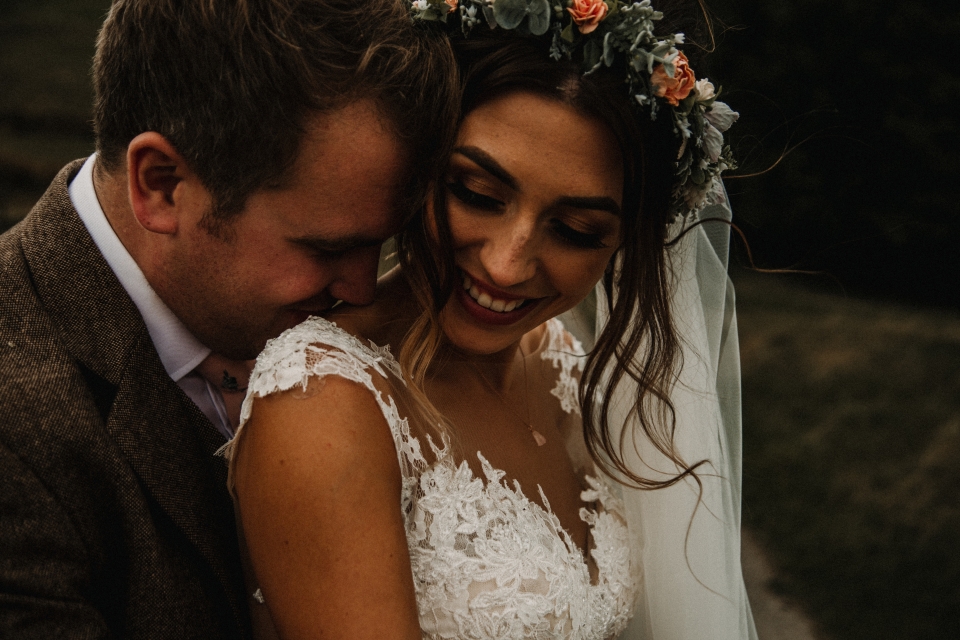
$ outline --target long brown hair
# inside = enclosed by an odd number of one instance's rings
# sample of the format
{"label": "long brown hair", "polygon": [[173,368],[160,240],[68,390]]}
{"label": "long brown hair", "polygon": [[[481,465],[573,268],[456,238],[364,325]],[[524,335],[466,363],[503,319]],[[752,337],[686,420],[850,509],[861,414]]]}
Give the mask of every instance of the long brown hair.
{"label": "long brown hair", "polygon": [[[700,466],[680,459],[672,442],[676,416],[669,396],[680,365],[681,352],[668,301],[671,279],[667,256],[668,228],[675,167],[679,144],[671,117],[655,119],[639,113],[624,89],[624,70],[615,66],[584,75],[581,60],[551,60],[548,39],[477,26],[467,39],[452,28],[451,39],[462,78],[461,118],[485,102],[513,92],[532,92],[568,105],[608,125],[620,145],[624,179],[620,246],[602,280],[609,319],[586,361],[579,392],[586,446],[597,465],[641,488],[656,488],[673,484]],[[442,341],[438,316],[453,290],[456,270],[445,210],[445,192],[440,186],[434,191],[434,216],[428,218],[424,211],[398,238],[399,259],[423,311],[402,344],[400,361],[415,390],[421,389],[430,364]],[[638,389],[633,408],[642,432],[656,448],[676,464],[680,473],[664,482],[643,477],[625,464],[623,450],[633,444],[626,429],[619,442],[614,442],[610,413],[613,391],[625,377],[634,380]]]}

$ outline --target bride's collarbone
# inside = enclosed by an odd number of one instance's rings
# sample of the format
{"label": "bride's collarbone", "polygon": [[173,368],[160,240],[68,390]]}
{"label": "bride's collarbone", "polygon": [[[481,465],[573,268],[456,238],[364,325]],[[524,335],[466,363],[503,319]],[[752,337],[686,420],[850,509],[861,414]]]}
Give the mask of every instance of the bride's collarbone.
{"label": "bride's collarbone", "polygon": [[[579,421],[562,411],[556,398],[549,394],[550,388],[537,388],[535,398],[539,400],[530,406],[530,424],[547,438],[545,444],[539,446],[532,436],[525,418],[527,409],[511,393],[515,406],[507,406],[487,390],[471,387],[459,387],[459,393],[449,393],[435,403],[449,419],[453,429],[457,462],[466,461],[475,476],[486,482],[478,453],[495,469],[504,473],[502,482],[512,489],[516,480],[526,498],[555,514],[576,545],[583,551],[588,550],[589,528],[580,517],[580,509],[586,505],[579,496],[587,487],[584,478],[587,473],[571,436],[579,431]],[[540,495],[541,488],[547,500],[546,505]]]}

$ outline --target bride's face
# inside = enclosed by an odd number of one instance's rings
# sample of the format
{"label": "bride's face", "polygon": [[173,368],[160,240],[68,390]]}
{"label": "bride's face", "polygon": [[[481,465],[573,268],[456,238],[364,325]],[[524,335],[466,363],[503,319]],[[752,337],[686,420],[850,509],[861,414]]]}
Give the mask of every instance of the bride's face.
{"label": "bride's face", "polygon": [[602,123],[559,102],[521,91],[484,103],[464,118],[446,177],[448,215],[462,286],[458,286],[440,315],[444,335],[458,348],[473,353],[492,354],[516,344],[525,333],[578,304],[597,283],[620,242],[623,175],[621,154],[611,131]]}

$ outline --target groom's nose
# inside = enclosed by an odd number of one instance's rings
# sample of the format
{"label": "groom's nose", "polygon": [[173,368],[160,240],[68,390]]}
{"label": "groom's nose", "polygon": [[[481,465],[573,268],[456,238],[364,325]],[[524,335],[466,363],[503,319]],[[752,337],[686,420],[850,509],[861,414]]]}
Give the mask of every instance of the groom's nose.
{"label": "groom's nose", "polygon": [[372,246],[352,250],[337,258],[334,267],[334,278],[327,288],[328,293],[335,298],[350,304],[360,306],[372,303],[374,299],[380,253],[380,246]]}

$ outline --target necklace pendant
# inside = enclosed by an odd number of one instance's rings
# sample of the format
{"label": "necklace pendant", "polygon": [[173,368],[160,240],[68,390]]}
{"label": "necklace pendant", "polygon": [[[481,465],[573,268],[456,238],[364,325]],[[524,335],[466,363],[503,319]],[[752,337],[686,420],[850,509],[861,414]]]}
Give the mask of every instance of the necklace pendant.
{"label": "necklace pendant", "polygon": [[531,428],[531,433],[537,445],[537,446],[541,447],[546,444],[546,438],[538,431]]}

